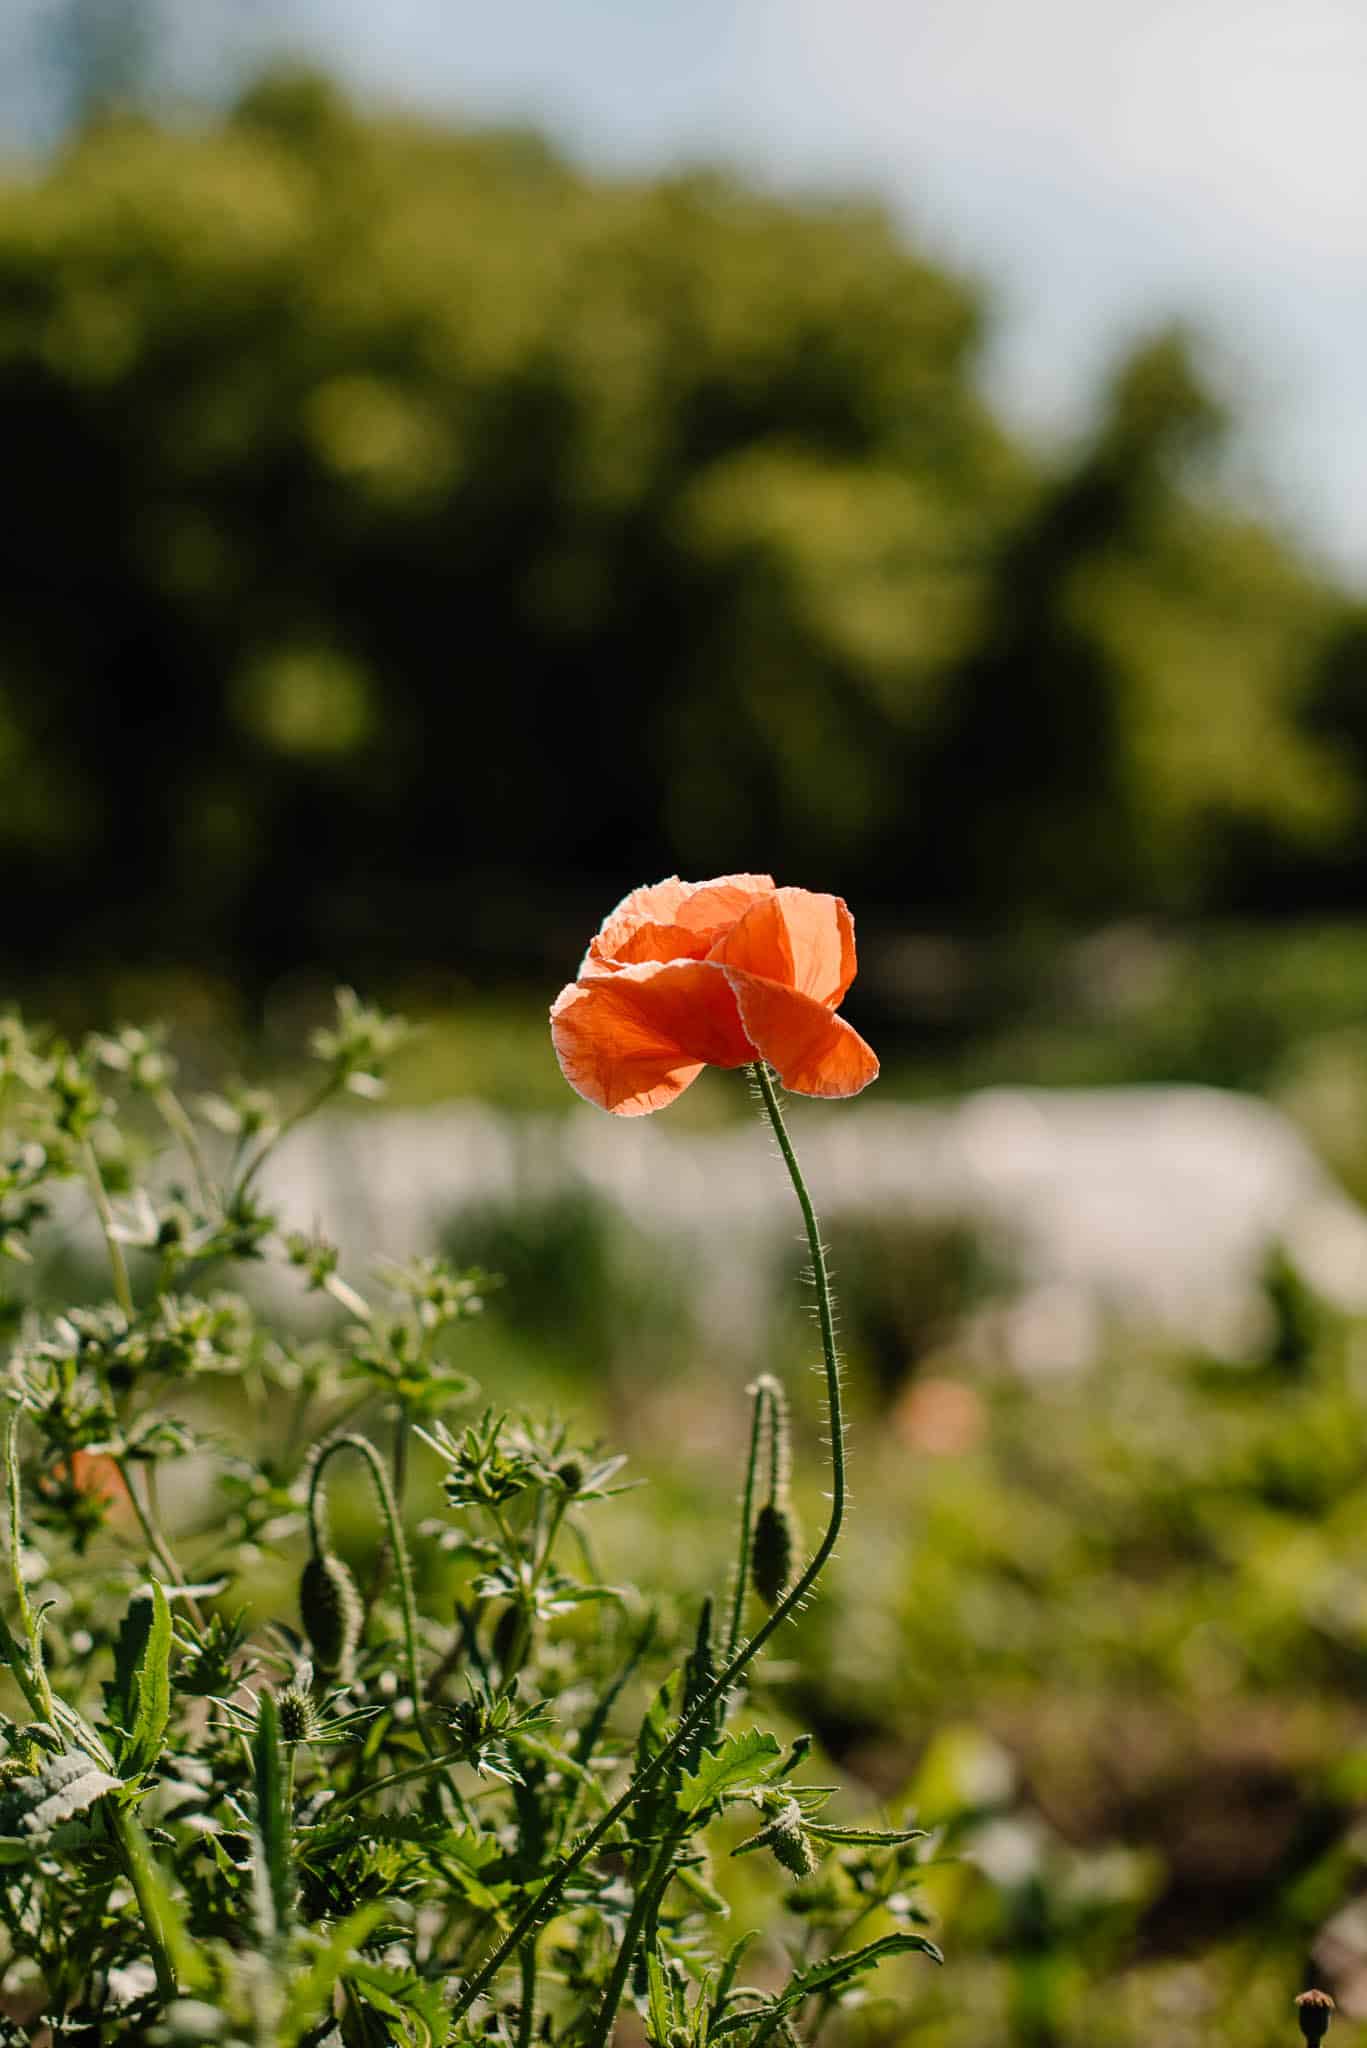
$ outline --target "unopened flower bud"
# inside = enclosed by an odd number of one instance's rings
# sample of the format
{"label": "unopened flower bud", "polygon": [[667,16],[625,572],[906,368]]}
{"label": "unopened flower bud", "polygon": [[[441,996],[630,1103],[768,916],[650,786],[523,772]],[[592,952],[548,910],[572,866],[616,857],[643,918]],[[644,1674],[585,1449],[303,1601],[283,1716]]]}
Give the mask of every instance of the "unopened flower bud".
{"label": "unopened flower bud", "polygon": [[284,1690],[277,1697],[277,1708],[281,1741],[289,1746],[309,1740],[315,1731],[317,1719],[313,1703],[308,1693],[295,1685]]}
{"label": "unopened flower bud", "polygon": [[755,1522],[752,1545],[752,1578],[756,1592],[771,1608],[778,1604],[791,1581],[795,1548],[795,1530],[791,1511],[782,1501],[768,1501],[761,1506]]}
{"label": "unopened flower bud", "polygon": [[796,1820],[776,1827],[768,1845],[779,1862],[795,1876],[801,1878],[811,1875],[817,1866],[817,1859],[805,1833]]}
{"label": "unopened flower bud", "polygon": [[354,1579],[343,1561],[331,1552],[313,1552],[304,1568],[299,1586],[299,1609],[316,1664],[323,1672],[348,1678],[363,1623],[363,1607]]}
{"label": "unopened flower bud", "polygon": [[1295,2001],[1300,2028],[1304,2039],[1312,2048],[1323,2040],[1335,2010],[1335,2001],[1327,1992],[1313,1987],[1299,1995]]}

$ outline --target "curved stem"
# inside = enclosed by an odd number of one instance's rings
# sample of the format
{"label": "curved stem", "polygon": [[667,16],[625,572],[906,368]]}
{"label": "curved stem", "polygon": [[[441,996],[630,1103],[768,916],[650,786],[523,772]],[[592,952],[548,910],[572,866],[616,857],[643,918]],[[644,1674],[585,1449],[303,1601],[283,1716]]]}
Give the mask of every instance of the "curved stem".
{"label": "curved stem", "polygon": [[335,1438],[323,1448],[313,1467],[308,1494],[308,1519],[311,1542],[318,1553],[326,1548],[323,1500],[320,1490],[323,1471],[332,1458],[347,1449],[355,1451],[367,1465],[381,1509],[394,1566],[401,1607],[409,1685],[417,1731],[430,1757],[432,1750],[423,1715],[423,1698],[417,1651],[417,1620],[411,1567],[396,1502],[383,1461],[369,1440],[355,1433]]}
{"label": "curved stem", "polygon": [[772,1076],[764,1064],[757,1062],[752,1070],[798,1201],[806,1232],[817,1298],[830,1429],[831,1473],[830,1510],[826,1528],[808,1564],[782,1599],[680,1721],[673,1737],[633,1779],[599,1819],[566,1854],[558,1867],[454,2001],[449,2018],[458,2021],[526,1938],[554,1910],[570,1878],[640,1796],[674,1763],[682,1749],[780,1626],[807,1598],[836,1546],[843,1524],[847,1492],[840,1372],[828,1271],[816,1215],[786,1128]]}

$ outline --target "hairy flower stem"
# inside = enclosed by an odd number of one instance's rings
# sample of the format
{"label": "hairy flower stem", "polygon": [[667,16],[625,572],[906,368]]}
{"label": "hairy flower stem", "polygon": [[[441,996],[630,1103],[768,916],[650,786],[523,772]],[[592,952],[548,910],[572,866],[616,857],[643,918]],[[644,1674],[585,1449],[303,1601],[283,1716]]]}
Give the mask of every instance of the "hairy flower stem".
{"label": "hairy flower stem", "polygon": [[680,1752],[772,1636],[809,1595],[836,1546],[843,1526],[847,1488],[840,1370],[828,1271],[816,1215],[783,1119],[773,1077],[761,1061],[751,1069],[802,1212],[817,1297],[830,1435],[831,1471],[830,1510],[825,1531],[806,1567],[775,1607],[683,1717],[673,1737],[633,1779],[599,1819],[568,1852],[498,1945],[455,1998],[449,2019],[454,2023],[465,2014],[523,1942],[555,1909],[571,1877],[642,1794],[674,1764]]}
{"label": "hairy flower stem", "polygon": [[362,1457],[368,1468],[379,1504],[394,1565],[402,1616],[409,1688],[417,1731],[430,1758],[433,1751],[424,1718],[424,1702],[417,1650],[417,1622],[411,1565],[394,1494],[383,1461],[369,1440],[355,1433],[337,1437],[325,1445],[314,1464],[308,1491],[308,1518],[311,1545],[316,1555],[326,1548],[321,1487],[322,1474],[332,1458],[348,1448]]}

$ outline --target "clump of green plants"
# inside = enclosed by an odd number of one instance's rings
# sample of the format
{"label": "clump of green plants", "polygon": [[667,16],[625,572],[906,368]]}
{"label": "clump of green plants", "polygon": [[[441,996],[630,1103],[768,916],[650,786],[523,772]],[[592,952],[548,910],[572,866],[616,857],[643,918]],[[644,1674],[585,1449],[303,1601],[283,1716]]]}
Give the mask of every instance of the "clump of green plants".
{"label": "clump of green plants", "polygon": [[[757,1384],[730,1579],[681,1602],[601,1581],[594,1530],[624,1484],[621,1459],[563,1424],[487,1406],[461,1366],[461,1328],[483,1311],[489,1276],[426,1258],[373,1276],[345,1273],[335,1247],[272,1211],[262,1193],[265,1162],[302,1119],[342,1094],[377,1094],[403,1027],[342,992],[333,1024],[314,1039],[318,1083],[295,1108],[245,1085],[189,1101],[161,1036],[134,1029],[71,1046],[12,1017],[0,1021],[0,1254],[10,1263],[3,1442],[7,1577],[0,1652],[8,1676],[0,1736],[0,2041],[298,2044],[541,2042],[603,2048],[633,2006],[652,2048],[810,2042],[887,1956],[935,1956],[915,1886],[936,1845],[913,1827],[835,1821],[805,1739],[764,1728],[751,1681],[757,1655],[812,1592],[841,1530],[846,1493],[839,1375],[823,1249],[768,1065],[751,1072],[798,1197],[811,1251],[830,1416],[830,1518],[807,1561],[787,1501],[787,1406],[776,1382]],[[787,1938],[758,1940],[729,1919],[725,1877],[758,1861],[787,1889]],[[51,1240],[98,1251],[108,1281],[75,1302],[45,1298]],[[270,1263],[326,1312],[311,1321],[287,1314],[253,1276]],[[349,1539],[370,1501],[378,1534],[366,1555]]]}

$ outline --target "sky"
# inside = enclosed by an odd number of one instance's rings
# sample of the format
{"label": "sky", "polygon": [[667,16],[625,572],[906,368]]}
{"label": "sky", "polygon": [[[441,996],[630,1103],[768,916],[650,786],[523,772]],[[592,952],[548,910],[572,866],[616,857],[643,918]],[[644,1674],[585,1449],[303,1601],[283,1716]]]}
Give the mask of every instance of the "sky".
{"label": "sky", "polygon": [[[1246,424],[1229,477],[1233,488],[1367,588],[1367,0],[853,0],[353,0],[218,0],[235,52],[270,45],[320,57],[366,93],[453,114],[538,121],[589,163],[632,169],[719,155],[782,186],[858,186],[884,195],[920,242],[986,283],[997,318],[984,374],[1011,419],[1042,437],[1063,438],[1083,424],[1108,364],[1137,332],[1179,315],[1209,337],[1210,359]],[[184,54],[186,21],[213,13],[209,0],[161,0]],[[9,0],[35,15],[58,0]]]}

